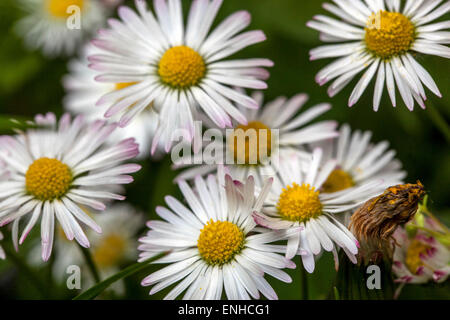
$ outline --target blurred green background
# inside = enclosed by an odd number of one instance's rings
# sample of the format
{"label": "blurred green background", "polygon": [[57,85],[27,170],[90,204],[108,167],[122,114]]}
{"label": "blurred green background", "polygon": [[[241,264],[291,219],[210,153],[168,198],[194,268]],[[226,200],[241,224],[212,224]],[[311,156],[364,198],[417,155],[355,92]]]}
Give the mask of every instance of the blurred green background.
{"label": "blurred green background", "polygon": [[[373,132],[373,141],[388,140],[408,173],[407,182],[414,182],[419,178],[429,193],[432,209],[446,224],[450,225],[450,156],[448,124],[450,117],[450,60],[431,56],[417,56],[418,61],[427,69],[436,81],[443,95],[441,100],[428,91],[427,111],[416,106],[413,112],[408,111],[397,92],[398,106],[393,109],[385,91],[379,112],[372,111],[373,81],[358,103],[352,109],[346,105],[355,81],[331,100],[326,93],[326,86],[320,88],[314,81],[315,73],[332,60],[309,61],[308,51],[321,44],[317,32],[306,27],[306,22],[316,14],[326,14],[321,7],[322,1],[276,0],[225,0],[214,25],[236,10],[248,10],[252,15],[251,29],[262,29],[268,37],[264,43],[252,46],[239,53],[237,57],[260,57],[269,58],[275,62],[268,84],[266,100],[282,95],[289,97],[300,92],[308,93],[310,97],[307,107],[320,102],[331,102],[334,108],[322,117],[350,124],[353,129],[369,130]],[[11,134],[8,118],[30,119],[37,113],[52,111],[59,115],[63,112],[61,104],[64,93],[61,83],[62,76],[67,72],[66,65],[68,59],[47,59],[38,52],[27,52],[22,40],[12,31],[13,23],[24,14],[17,7],[15,0],[0,0],[0,11],[0,134]],[[12,299],[65,299],[73,297],[75,293],[58,284],[54,283],[50,276],[51,263],[45,264],[37,270],[26,270],[26,266],[19,267],[10,260],[0,262],[0,297]],[[150,160],[142,161],[143,168],[135,177],[135,182],[127,187],[127,200],[148,214],[148,219],[157,217],[154,211],[155,206],[164,204],[163,197],[169,194],[179,197],[178,189],[171,181],[177,173],[170,170],[170,158],[166,157],[160,161]],[[308,276],[308,296],[312,299],[326,299],[329,295],[335,274],[331,254],[324,254],[319,261],[315,273]],[[448,285],[434,286],[407,286],[403,291],[401,298],[450,298],[450,291]],[[290,285],[275,280],[271,281],[280,299],[302,299],[300,270],[289,271],[294,280]],[[126,280],[127,293],[125,299],[161,299],[167,291],[148,297],[149,288],[143,288],[138,284],[149,271],[132,276]],[[17,256],[22,262],[32,241],[27,240]],[[40,291],[29,281],[35,275],[47,290]],[[3,245],[11,247],[9,233],[2,228],[6,236]],[[183,0],[185,7],[189,7],[190,1]],[[37,229],[31,236],[40,237]],[[132,1],[125,1],[133,7]],[[448,14],[443,19],[450,19]]]}

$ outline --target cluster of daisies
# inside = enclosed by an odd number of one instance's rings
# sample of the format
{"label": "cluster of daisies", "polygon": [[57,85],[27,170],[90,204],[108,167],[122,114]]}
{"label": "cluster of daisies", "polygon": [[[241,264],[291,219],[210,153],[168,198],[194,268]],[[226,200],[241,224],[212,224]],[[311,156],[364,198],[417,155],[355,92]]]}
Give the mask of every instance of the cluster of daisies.
{"label": "cluster of daisies", "polygon": [[[373,143],[370,132],[362,132],[332,121],[313,121],[332,107],[324,103],[304,109],[308,98],[305,93],[264,102],[262,90],[273,62],[265,58],[233,59],[228,58],[246,47],[266,40],[263,31],[244,31],[252,21],[248,12],[239,10],[211,29],[223,0],[193,0],[185,22],[181,0],[153,0],[153,11],[145,0],[135,0],[135,9],[125,6],[118,7],[118,18],[106,18],[114,2],[86,0],[22,0],[31,14],[18,23],[17,30],[25,33],[26,43],[49,55],[72,54],[93,30],[98,33],[68,65],[69,73],[62,81],[67,93],[63,103],[67,112],[58,120],[53,113],[35,116],[36,127],[14,135],[0,137],[0,227],[9,224],[16,251],[36,224],[40,223],[42,260],[48,261],[56,240],[58,266],[65,267],[68,258],[80,262],[82,257],[67,246],[73,238],[83,247],[91,249],[96,264],[107,274],[112,274],[120,262],[139,251],[139,261],[145,261],[164,252],[169,253],[155,262],[168,265],[144,278],[142,286],[152,286],[150,295],[175,284],[165,298],[206,299],[257,299],[262,295],[270,300],[278,297],[264,275],[289,283],[293,280],[283,269],[297,267],[292,260],[298,255],[306,272],[314,272],[316,261],[324,251],[332,253],[338,268],[338,251],[343,250],[352,263],[357,263],[359,243],[348,229],[345,218],[359,206],[391,185],[402,183],[406,175],[388,142]],[[329,96],[337,94],[359,73],[367,69],[351,94],[349,106],[356,104],[376,72],[374,110],[378,109],[385,82],[394,107],[396,85],[407,107],[412,109],[416,100],[424,108],[425,86],[439,96],[439,91],[431,76],[414,58],[417,52],[450,58],[449,41],[449,21],[431,23],[450,10],[450,2],[415,0],[402,5],[399,0],[336,1],[323,5],[339,19],[317,15],[308,25],[321,32],[321,41],[338,43],[311,50],[311,59],[335,57],[340,58],[319,72],[317,82],[322,85],[332,80]],[[266,159],[253,164],[245,154],[242,163],[222,165],[215,164],[189,165],[174,163],[175,168],[184,167],[176,179],[184,201],[166,196],[166,207],[157,207],[156,212],[161,219],[147,222],[148,232],[134,245],[142,217],[129,207],[112,205],[113,200],[124,200],[122,185],[131,183],[140,166],[128,161],[172,150],[174,131],[183,129],[189,142],[195,135],[195,121],[201,119],[207,127],[238,133],[255,132],[258,159],[264,148]],[[411,265],[423,266],[408,260],[408,251],[405,255],[407,270],[400,262],[395,265],[405,274],[398,279],[407,282],[429,272],[424,268],[411,271]],[[81,10],[82,29],[68,30],[66,23],[72,12],[71,5]],[[230,148],[235,154],[250,149],[247,145],[226,144],[219,147],[225,152]],[[443,253],[426,266],[448,258],[448,248],[436,246]],[[436,247],[423,238],[416,251]],[[449,272],[448,268],[440,271],[440,280]]]}

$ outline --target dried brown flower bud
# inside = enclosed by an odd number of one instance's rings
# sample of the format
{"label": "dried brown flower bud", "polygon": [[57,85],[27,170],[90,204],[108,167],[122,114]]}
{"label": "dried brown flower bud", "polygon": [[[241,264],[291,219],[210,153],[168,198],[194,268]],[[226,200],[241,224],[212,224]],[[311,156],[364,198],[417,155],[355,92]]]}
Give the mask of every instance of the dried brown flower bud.
{"label": "dried brown flower bud", "polygon": [[378,261],[379,257],[387,255],[389,259],[392,254],[391,241],[392,235],[398,226],[406,223],[412,219],[418,208],[419,203],[425,194],[424,186],[418,180],[416,184],[407,184],[392,186],[386,189],[384,193],[371,199],[366,202],[352,215],[349,227],[361,244],[361,258],[364,260]]}

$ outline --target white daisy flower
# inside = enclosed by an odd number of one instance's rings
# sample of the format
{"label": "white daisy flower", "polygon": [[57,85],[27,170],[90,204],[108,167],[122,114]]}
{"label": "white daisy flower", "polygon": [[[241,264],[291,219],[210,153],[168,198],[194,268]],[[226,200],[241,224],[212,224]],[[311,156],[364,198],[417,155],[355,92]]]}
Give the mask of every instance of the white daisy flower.
{"label": "white daisy flower", "polygon": [[146,224],[151,230],[140,240],[141,244],[138,249],[142,251],[139,260],[143,261],[161,252],[172,250],[168,255],[155,262],[171,264],[147,276],[142,282],[143,287],[152,285],[151,295],[175,283],[179,282],[167,295],[164,299],[174,299],[186,290],[183,299],[221,299],[223,290],[229,300],[259,298],[261,293],[269,299],[277,299],[276,293],[264,277],[265,273],[285,282],[291,282],[291,278],[281,269],[286,268],[295,268],[295,264],[277,252],[284,252],[286,247],[268,244],[283,239],[284,234],[257,227],[252,217],[252,211],[260,209],[270,187],[269,179],[256,200],[254,194],[254,180],[250,176],[243,184],[234,180],[228,175],[224,176],[220,169],[217,177],[210,174],[206,180],[198,176],[195,181],[196,191],[192,190],[185,181],[180,181],[179,186],[190,208],[185,207],[182,203],[170,196],[165,198],[170,210],[159,206],[155,212],[166,221],[150,221]]}
{"label": "white daisy flower", "polygon": [[[47,56],[69,55],[74,53],[85,38],[88,33],[94,31],[104,22],[106,14],[105,9],[98,0],[20,0],[20,3],[28,14],[17,23],[16,28],[19,34],[23,35],[28,46],[33,49],[41,49]],[[71,26],[79,13],[80,26]]]}
{"label": "white daisy flower", "polygon": [[406,176],[406,172],[401,169],[402,165],[400,161],[395,158],[396,152],[393,150],[389,150],[389,142],[383,141],[376,144],[370,142],[372,132],[368,131],[362,132],[358,129],[352,133],[349,125],[345,124],[341,126],[339,137],[336,139],[322,142],[316,145],[321,147],[323,151],[323,157],[322,162],[332,159],[336,159],[336,166],[322,186],[322,191],[328,193],[338,192],[346,189],[360,186],[368,182],[382,179],[383,183],[379,184],[378,189],[380,194],[387,188],[394,185],[403,184],[403,180]]}
{"label": "white daisy flower", "polygon": [[[397,297],[405,284],[422,284],[431,281],[438,283],[444,282],[448,277],[450,273],[450,250],[429,233],[419,229],[417,233],[414,237],[409,237],[405,229],[399,227],[394,234],[394,238],[396,243],[393,259],[392,269],[397,278],[395,282],[401,284],[396,292]],[[425,227],[430,230],[438,232],[443,231],[437,223],[429,218],[425,218]]]}
{"label": "white daisy flower", "polygon": [[260,31],[240,32],[250,24],[250,16],[248,12],[242,11],[237,12],[226,19],[209,34],[210,28],[223,0],[200,0],[192,2],[185,28],[183,21],[183,14],[180,0],[154,0],[156,16],[148,9],[145,1],[136,0],[136,6],[139,14],[124,5],[118,11],[121,20],[113,19],[108,20],[110,28],[99,32],[99,37],[92,42],[102,50],[102,54],[89,56],[90,67],[103,73],[95,79],[100,82],[117,83],[137,83],[126,88],[106,94],[96,103],[107,108],[105,117],[121,114],[120,126],[124,127],[152,102],[160,114],[160,122],[152,145],[155,149],[160,139],[168,152],[171,146],[171,135],[178,129],[184,129],[191,140],[194,133],[194,121],[198,107],[221,128],[232,126],[231,118],[246,125],[246,118],[231,102],[250,108],[257,108],[257,104],[254,100],[230,87],[264,89],[268,86],[263,80],[268,77],[268,72],[262,67],[271,67],[273,63],[266,59],[222,60],[246,47],[265,40],[265,35]]}
{"label": "white daisy flower", "polygon": [[[12,231],[13,241],[16,248],[22,243],[41,215],[41,227],[42,259],[47,261],[52,251],[54,233],[55,217],[59,221],[69,241],[75,238],[83,247],[89,247],[89,241],[79,224],[77,219],[97,232],[101,232],[101,228],[79,206],[84,205],[103,211],[106,207],[103,202],[109,199],[122,200],[126,197],[108,191],[118,185],[132,182],[133,178],[127,174],[138,171],[141,167],[136,164],[121,164],[125,160],[133,158],[139,153],[138,146],[133,139],[127,139],[113,145],[106,145],[105,141],[116,128],[118,124],[106,124],[104,120],[86,123],[80,115],[72,121],[68,114],[63,115],[58,124],[54,114],[49,113],[45,116],[38,115],[35,119],[37,125],[47,125],[49,129],[31,129],[17,136],[4,136],[0,138],[0,159],[4,161],[10,174],[9,179],[0,183],[0,226],[13,222]],[[26,215],[30,217],[19,241],[18,237],[20,220]]]}
{"label": "white daisy flower", "polygon": [[361,71],[366,70],[351,94],[348,104],[352,106],[358,101],[372,79],[377,73],[373,99],[373,107],[376,112],[379,107],[385,83],[393,106],[396,106],[395,85],[397,87],[402,98],[409,110],[413,110],[415,99],[423,109],[426,96],[423,84],[440,98],[441,94],[431,75],[413,58],[416,53],[441,56],[450,59],[450,48],[444,44],[450,43],[450,33],[444,30],[450,29],[450,21],[432,22],[450,11],[450,2],[446,1],[440,6],[443,0],[408,0],[401,9],[401,0],[334,0],[334,4],[324,3],[323,8],[339,17],[337,19],[322,15],[315,16],[313,21],[307,23],[308,27],[321,31],[321,41],[339,43],[318,47],[310,52],[311,60],[339,57],[339,59],[322,69],[316,76],[316,80],[321,86],[334,79],[328,90],[329,95],[333,96],[339,92]]}
{"label": "white daisy flower", "polygon": [[[122,89],[133,83],[106,83],[93,80],[100,73],[89,68],[88,63],[87,56],[99,52],[97,48],[91,44],[87,44],[82,51],[81,58],[71,60],[68,65],[69,72],[63,79],[63,84],[66,90],[66,95],[64,99],[64,108],[74,114],[84,114],[88,120],[95,120],[103,118],[104,114],[104,108],[94,106],[99,98],[105,94]],[[116,141],[125,138],[134,137],[140,148],[139,160],[150,155],[151,140],[154,135],[158,121],[158,116],[149,104],[134,120],[133,124],[119,130],[115,130],[111,137],[111,141]],[[112,117],[110,121],[118,121],[120,117]]]}
{"label": "white daisy flower", "polygon": [[[261,186],[265,176],[275,176],[273,165],[280,153],[291,152],[293,148],[302,149],[298,152],[309,161],[309,153],[304,146],[309,144],[338,136],[336,121],[321,121],[313,124],[309,123],[330,109],[332,105],[325,103],[316,105],[298,114],[308,99],[308,95],[301,93],[296,95],[289,99],[285,97],[279,97],[263,106],[263,95],[262,91],[255,91],[251,97],[259,104],[260,108],[256,110],[238,107],[248,120],[247,126],[236,122],[233,123],[234,130],[230,133],[223,129],[222,136],[228,141],[213,141],[220,144],[217,149],[222,150],[221,154],[225,159],[228,152],[235,163],[226,165],[233,179],[243,181],[250,175],[254,176],[257,187]],[[201,153],[204,164],[186,170],[176,177],[176,179],[191,179],[199,174],[203,175],[218,169],[215,160],[217,153],[212,154],[206,151],[212,147],[206,144]],[[255,132],[256,139],[253,143],[250,139],[244,140],[247,136],[250,137],[251,130]],[[179,163],[175,162],[175,168],[186,166],[181,163],[183,159]],[[209,128],[214,126],[204,121]]]}
{"label": "white daisy flower", "polygon": [[[292,259],[296,254],[300,254],[305,268],[310,273],[314,271],[315,266],[314,255],[319,255],[322,249],[333,252],[337,264],[337,252],[336,247],[342,248],[353,263],[357,263],[356,256],[359,244],[353,234],[332,215],[347,211],[358,206],[366,201],[374,195],[374,187],[381,182],[373,181],[351,189],[329,194],[322,192],[323,183],[336,166],[336,160],[329,160],[321,167],[322,150],[316,147],[307,166],[298,155],[294,153],[285,158],[281,158],[278,170],[278,178],[274,180],[273,186],[265,202],[261,213],[254,213],[254,218],[257,223],[267,228],[278,230],[285,230],[291,234],[288,238],[286,257]],[[292,234],[293,228],[298,231]]]}

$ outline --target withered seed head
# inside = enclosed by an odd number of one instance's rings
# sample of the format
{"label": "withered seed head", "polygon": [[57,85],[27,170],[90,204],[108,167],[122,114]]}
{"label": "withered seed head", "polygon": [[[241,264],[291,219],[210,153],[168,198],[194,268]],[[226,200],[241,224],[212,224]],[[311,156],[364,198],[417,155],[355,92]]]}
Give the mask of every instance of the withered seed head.
{"label": "withered seed head", "polygon": [[352,216],[349,228],[354,234],[358,240],[367,250],[384,249],[390,247],[390,240],[392,235],[397,227],[406,223],[411,220],[418,208],[419,203],[425,194],[424,186],[418,180],[416,184],[407,184],[392,186],[388,188],[380,195],[370,199],[361,206]]}

